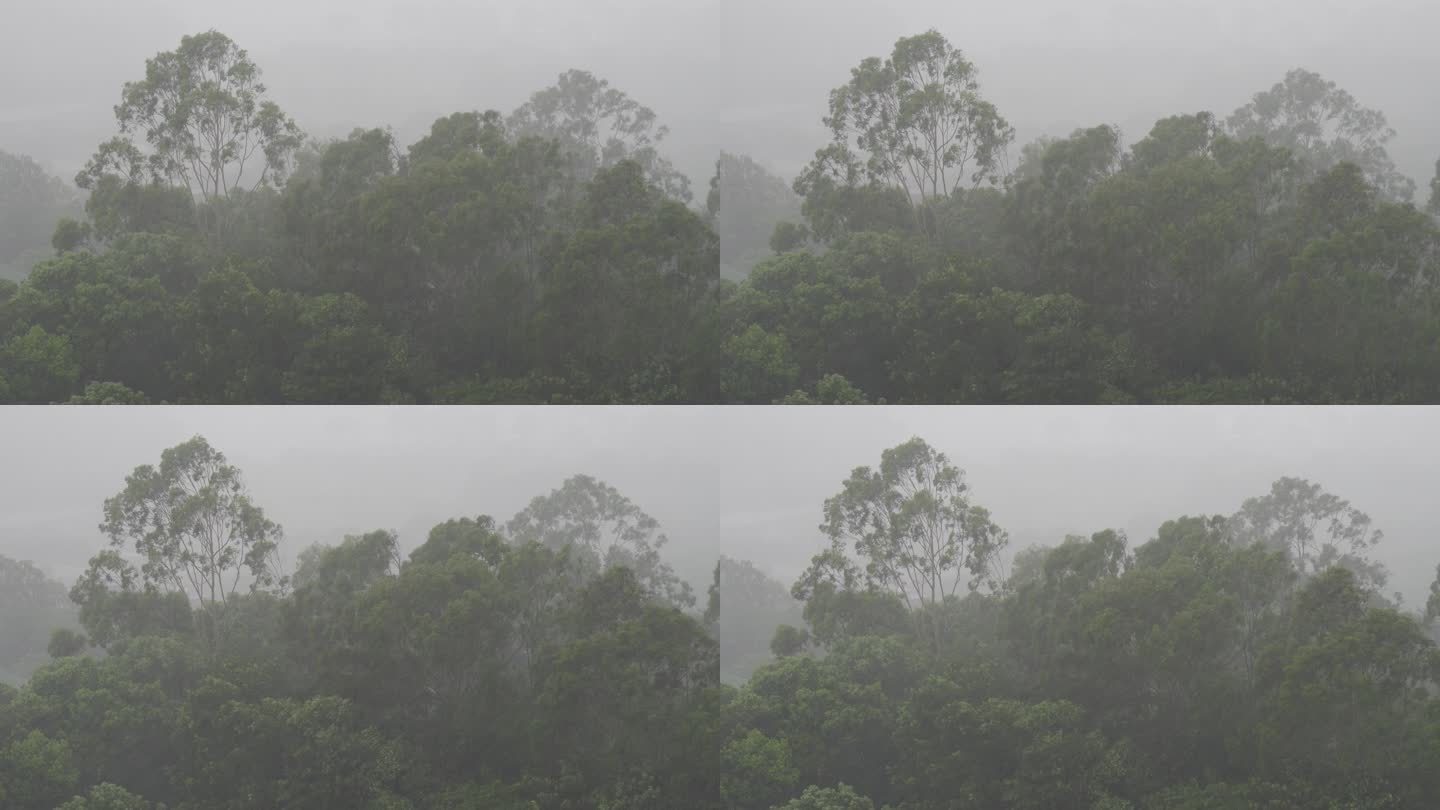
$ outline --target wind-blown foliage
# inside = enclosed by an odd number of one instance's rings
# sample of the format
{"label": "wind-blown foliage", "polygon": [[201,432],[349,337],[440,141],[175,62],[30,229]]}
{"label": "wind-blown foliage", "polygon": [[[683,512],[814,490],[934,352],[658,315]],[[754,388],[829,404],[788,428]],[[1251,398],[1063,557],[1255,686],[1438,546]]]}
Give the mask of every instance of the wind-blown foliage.
{"label": "wind-blown foliage", "polygon": [[[1364,551],[1381,537],[1362,513],[1309,481],[1284,477],[1266,495],[1247,500],[1233,516],[1184,517],[1164,523],[1153,538],[1132,548],[1123,533],[1108,530],[1020,553],[999,589],[956,594],[937,603],[905,602],[905,581],[859,571],[818,581],[813,569],[796,583],[809,633],[783,626],[775,633],[777,658],[754,670],[725,708],[721,793],[726,807],[952,810],[959,807],[1136,810],[1184,808],[1427,808],[1440,788],[1435,734],[1440,730],[1440,656],[1433,608],[1424,616],[1405,613],[1356,569],[1383,571]],[[872,495],[864,520],[878,533],[907,503],[857,471],[845,491]],[[1320,553],[1325,528],[1347,543],[1346,555]],[[891,464],[928,447],[915,440],[885,454]],[[898,558],[902,546],[869,544]],[[823,508],[835,516],[840,495]]]}
{"label": "wind-blown foliage", "polygon": [[[405,148],[387,128],[357,129],[348,138],[314,142],[267,97],[258,67],[234,41],[214,30],[183,39],[179,47],[148,60],[144,79],[126,84],[116,114],[121,135],[103,144],[77,181],[90,191],[84,221],[63,220],[36,191],[23,199],[56,251],[17,286],[0,280],[0,402],[335,403],[713,402],[719,397],[715,371],[719,249],[710,214],[690,207],[689,181],[658,151],[667,132],[656,113],[589,72],[570,70],[507,117],[494,110],[457,112],[437,119],[427,135]],[[124,396],[85,395],[91,385],[123,386]]]}
{"label": "wind-blown foliage", "polygon": [[1316,72],[1299,68],[1225,112],[1184,110],[1132,134],[1104,121],[1014,147],[1014,130],[967,52],[935,30],[897,40],[887,55],[862,59],[826,99],[827,139],[795,178],[778,178],[749,156],[721,152],[703,202],[664,154],[668,132],[659,113],[592,72],[568,70],[509,113],[477,108],[443,116],[409,146],[386,127],[359,128],[343,139],[312,141],[266,94],[257,64],[219,31],[200,33],[148,61],[144,78],[126,83],[116,112],[120,135],[101,146],[79,181],[89,189],[84,216],[27,162],[0,160],[0,179],[19,175],[19,194],[1,184],[0,260],[21,283],[0,280],[0,403],[731,403],[735,404],[1440,403],[1440,178],[1428,181],[1428,203],[1387,152],[1395,134],[1383,114]]}
{"label": "wind-blown foliage", "polygon": [[1440,335],[1440,224],[1412,202],[1416,183],[1399,173],[1385,148],[1394,135],[1383,116],[1316,73],[1297,69],[1226,117],[1203,111],[1167,117],[1127,145],[1117,127],[1101,124],[1023,146],[1011,171],[1003,113],[981,95],[975,67],[937,32],[899,39],[890,57],[864,59],[830,98],[831,141],[793,183],[803,200],[801,216],[769,211],[772,257],[759,259],[725,299],[719,378],[724,402],[814,402],[820,381],[839,375],[856,393],[842,401],[905,403],[1415,403],[1440,401],[1440,371],[1433,348]]}
{"label": "wind-blown foliage", "polygon": [[[406,555],[395,532],[379,530],[305,548],[287,590],[241,587],[212,602],[208,586],[188,594],[172,580],[188,566],[208,566],[180,534],[256,525],[229,495],[240,474],[199,437],[164,454],[160,468],[141,467],[128,481],[126,493],[105,505],[115,529],[141,535],[136,549],[106,548],[74,590],[92,646],[60,632],[50,646],[54,659],[36,669],[19,689],[0,685],[0,805],[9,810],[246,810],[263,807],[381,810],[531,810],[719,808],[719,646],[700,614],[655,598],[643,576],[618,558],[605,570],[583,563],[585,536],[504,534],[488,516],[445,521]],[[0,599],[7,620],[0,628],[0,657],[29,651],[60,586],[0,557]],[[206,635],[212,625],[226,629],[221,639]]]}

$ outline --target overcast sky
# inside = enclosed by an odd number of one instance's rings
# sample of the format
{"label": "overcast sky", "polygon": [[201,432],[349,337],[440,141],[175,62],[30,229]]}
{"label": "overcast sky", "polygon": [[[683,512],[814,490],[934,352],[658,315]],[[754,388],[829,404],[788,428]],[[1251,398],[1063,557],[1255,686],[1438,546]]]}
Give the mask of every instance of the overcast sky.
{"label": "overcast sky", "polygon": [[198,407],[83,408],[77,407],[7,407],[0,416],[0,440],[7,462],[0,466],[0,555],[31,560],[69,584],[106,541],[98,530],[104,500],[123,489],[126,475],[141,464],[158,464],[162,451],[200,433],[243,472],[255,502],[284,527],[290,555],[313,542],[335,543],[348,534],[394,528],[407,552],[422,542],[431,527],[448,519],[489,514],[502,523],[574,474],[589,474],[612,485],[660,522],[672,542],[662,552],[702,596],[718,553],[715,471],[707,459],[717,438],[707,429],[702,409],[631,407],[483,407],[409,408]]}
{"label": "overcast sky", "polygon": [[1365,512],[1386,535],[1373,554],[1391,570],[1390,590],[1403,591],[1407,608],[1422,608],[1440,556],[1440,518],[1434,506],[1440,478],[1440,408],[1206,407],[871,407],[829,408],[758,407],[726,409],[722,423],[729,440],[719,444],[722,537],[726,555],[750,560],[788,586],[826,542],[818,530],[824,500],[838,492],[853,467],[878,465],[882,451],[918,435],[966,471],[974,502],[990,509],[994,520],[1011,534],[1012,550],[1033,544],[1053,545],[1071,533],[1087,535],[1109,527],[1127,531],[1132,547],[1151,539],[1163,521],[1189,514],[1233,514],[1246,498],[1267,493],[1272,482],[1285,475],[1306,478]]}
{"label": "overcast sky", "polygon": [[0,15],[0,149],[28,154],[68,179],[115,129],[112,110],[126,81],[143,79],[145,59],[178,46],[181,37],[215,27],[235,40],[259,66],[271,95],[309,134],[341,137],[355,127],[393,126],[405,145],[423,135],[435,119],[457,111],[495,109],[508,113],[569,68],[589,70],[653,109],[671,131],[669,152],[679,168],[690,174],[701,199],[720,149],[712,89],[730,80],[711,33],[722,4],[708,0],[532,0],[528,2],[489,0],[268,0],[5,0]]}
{"label": "overcast sky", "polygon": [[826,138],[821,123],[828,95],[864,57],[886,55],[897,38],[935,27],[979,65],[983,91],[1018,128],[1017,147],[1040,135],[1065,135],[1077,127],[1116,123],[1133,143],[1160,117],[1204,109],[1227,114],[1298,66],[1314,69],[1387,115],[1399,134],[1390,152],[1424,188],[1440,150],[1440,116],[1430,84],[1439,73],[1440,4],[1429,0],[1166,0],[1014,0],[1004,3],[958,3],[947,0],[536,0],[247,0],[6,0],[0,18],[0,149],[29,154],[68,178],[114,129],[111,111],[125,81],[142,78],[145,59],[177,46],[181,36],[214,27],[233,37],[259,63],[274,98],[314,135],[343,135],[355,126],[393,125],[408,144],[437,117],[461,110],[493,108],[508,112],[569,67],[589,69],[649,106],[672,128],[671,155],[702,192],[719,149],[747,153],[788,176],[805,163]]}
{"label": "overcast sky", "polygon": [[1362,105],[1381,109],[1399,134],[1389,147],[1393,158],[1424,187],[1440,154],[1440,109],[1434,105],[1430,77],[1440,75],[1440,51],[1433,42],[1440,25],[1440,4],[1429,0],[1087,0],[1015,0],[1003,3],[959,3],[940,0],[731,0],[726,40],[745,44],[734,51],[732,92],[727,94],[726,121],[743,120],[745,127],[726,127],[728,148],[753,155],[773,170],[792,176],[826,140],[823,124],[829,90],[848,81],[850,70],[866,57],[887,57],[897,39],[935,28],[979,68],[982,91],[1018,129],[1012,159],[1020,146],[1042,135],[1066,136],[1075,129],[1106,123],[1120,126],[1127,144],[1144,137],[1157,119],[1206,109],[1224,117],[1297,66],[1314,70],[1352,93]]}
{"label": "overcast sky", "polygon": [[793,407],[135,408],[10,407],[0,420],[0,440],[9,463],[0,466],[0,554],[34,561],[69,582],[105,541],[96,528],[104,499],[121,490],[126,474],[192,435],[202,434],[243,470],[257,503],[285,527],[289,550],[377,528],[397,529],[406,550],[417,545],[432,526],[449,518],[489,514],[503,521],[574,474],[587,473],[610,483],[659,520],[672,539],[668,554],[676,568],[698,587],[705,583],[718,552],[751,561],[788,584],[825,542],[817,530],[823,503],[856,466],[877,464],[882,451],[918,435],[965,469],[973,495],[1011,535],[1013,549],[1107,528],[1125,529],[1134,546],[1151,538],[1162,521],[1188,514],[1230,514],[1281,476],[1305,477],[1367,512],[1387,536],[1375,551],[1411,608],[1421,605],[1440,558],[1434,503],[1440,475],[1440,408],[1372,408]]}

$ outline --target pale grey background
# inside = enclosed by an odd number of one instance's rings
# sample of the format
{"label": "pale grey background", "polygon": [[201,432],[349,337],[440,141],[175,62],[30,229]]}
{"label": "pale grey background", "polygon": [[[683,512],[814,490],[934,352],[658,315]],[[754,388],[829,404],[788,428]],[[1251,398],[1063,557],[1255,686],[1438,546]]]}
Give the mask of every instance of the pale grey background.
{"label": "pale grey background", "polygon": [[1436,495],[1440,479],[1440,409],[1363,407],[1013,407],[741,408],[728,410],[723,421],[729,440],[718,445],[723,541],[726,554],[749,560],[788,586],[826,542],[819,530],[824,500],[837,493],[854,466],[879,466],[881,452],[914,436],[923,438],[966,472],[973,496],[1011,536],[1011,552],[1032,544],[1056,544],[1069,533],[1086,534],[1109,528],[1127,531],[1132,547],[1149,540],[1164,521],[1185,515],[1234,513],[1246,498],[1267,493],[1272,482],[1285,475],[1307,478],[1365,511],[1387,536],[1372,554],[1391,569],[1388,591],[1401,590],[1407,608],[1422,608],[1440,556]]}
{"label": "pale grey background", "polygon": [[243,471],[255,502],[286,529],[285,550],[290,557],[312,542],[336,543],[347,534],[394,528],[406,552],[423,542],[430,528],[448,519],[488,514],[502,522],[576,473],[590,474],[612,485],[659,521],[671,540],[663,553],[696,590],[701,605],[718,555],[716,482],[711,433],[702,409],[635,407],[145,407],[137,408],[52,406],[0,408],[0,446],[6,450],[0,469],[0,554],[33,561],[68,585],[106,541],[98,529],[104,500],[123,489],[125,476],[141,464],[159,464],[161,451],[200,433]]}
{"label": "pale grey background", "polygon": [[572,66],[593,71],[654,109],[673,130],[668,149],[678,166],[689,174],[701,199],[719,149],[747,153],[790,178],[823,143],[827,94],[865,57],[887,55],[896,38],[936,27],[979,65],[984,91],[1018,128],[1017,147],[1041,135],[1066,135],[1076,127],[1115,123],[1133,143],[1160,117],[1208,109],[1224,116],[1301,65],[1336,81],[1364,104],[1384,110],[1399,134],[1390,151],[1424,189],[1440,152],[1440,112],[1432,86],[1440,68],[1434,33],[1440,29],[1440,4],[1425,0],[1267,0],[1261,4],[1242,0],[1016,0],[1004,3],[960,3],[938,0],[256,0],[242,4],[196,0],[6,0],[0,12],[0,149],[29,154],[68,179],[114,127],[110,111],[125,81],[142,78],[145,59],[176,46],[183,35],[215,27],[234,38],[260,65],[274,97],[313,135],[343,135],[356,126],[392,125],[409,144],[437,117],[461,110],[494,108],[507,112]]}

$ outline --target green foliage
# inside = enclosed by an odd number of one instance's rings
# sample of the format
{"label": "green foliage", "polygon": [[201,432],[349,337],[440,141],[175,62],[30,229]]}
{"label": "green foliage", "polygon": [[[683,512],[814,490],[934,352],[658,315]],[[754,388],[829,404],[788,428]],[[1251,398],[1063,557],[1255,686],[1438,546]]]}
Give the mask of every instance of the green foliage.
{"label": "green foliage", "polygon": [[[239,470],[200,436],[162,452],[159,468],[148,465],[137,467],[126,479],[124,490],[104,503],[105,522],[101,526],[114,550],[132,548],[143,561],[137,575],[133,568],[120,570],[122,583],[135,582],[148,593],[156,591],[182,592],[202,610],[225,605],[237,594],[243,576],[247,577],[246,586],[252,592],[285,584],[277,570],[277,547],[283,531],[252,502]],[[99,581],[113,557],[94,562],[84,580]]]}
{"label": "green foliage", "polygon": [[85,636],[71,629],[62,627],[53,630],[47,648],[47,653],[53,658],[73,657],[82,653],[88,645],[88,641]]}
{"label": "green foliage", "polygon": [[59,806],[58,810],[152,810],[153,805],[145,800],[114,784],[102,783],[94,787],[84,796],[77,796]]}
{"label": "green foliage", "polygon": [[[244,51],[222,33],[213,30],[183,38],[178,48],[147,60],[145,79],[126,83],[115,113],[121,136],[102,144],[76,181],[89,189],[104,177],[119,178],[129,186],[145,182],[155,186],[172,183],[209,201],[223,199],[246,180],[246,164],[261,164],[251,185],[282,181],[290,156],[300,144],[300,129],[274,102],[264,98],[267,89],[259,80],[259,70]],[[125,136],[142,133],[152,150],[147,156]]]}
{"label": "green foliage", "polygon": [[72,760],[72,753],[64,741],[50,738],[38,729],[0,748],[0,798],[5,807],[17,810],[48,810],[65,799],[77,782],[78,772]]}
{"label": "green foliage", "polygon": [[508,128],[523,135],[537,136],[556,140],[577,169],[576,176],[584,182],[599,170],[610,168],[623,161],[632,161],[644,170],[648,182],[680,202],[688,202],[691,197],[688,178],[677,172],[658,150],[659,143],[668,135],[668,128],[659,124],[656,113],[587,71],[571,70],[560,75],[555,85],[535,93],[505,122]]}
{"label": "green foliage", "polygon": [[[344,139],[310,143],[268,96],[256,63],[223,33],[208,30],[147,61],[144,79],[127,83],[115,111],[120,134],[101,145],[76,182],[89,191],[83,219],[70,195],[52,205],[46,179],[31,163],[0,154],[0,181],[18,171],[15,184],[0,182],[0,220],[25,232],[20,263],[37,266],[19,289],[0,289],[0,402],[131,401],[121,389],[85,394],[92,382],[121,386],[152,401],[180,403],[696,403],[719,399],[718,255],[714,215],[690,209],[688,182],[659,151],[666,132],[655,113],[589,72],[570,70],[507,118],[496,111],[460,112],[437,119],[427,135],[405,149],[386,128],[357,129]],[[0,273],[11,267],[7,232],[0,232]]]}
{"label": "green foliage", "polygon": [[789,347],[783,335],[767,333],[759,324],[751,324],[745,331],[728,339],[722,349],[725,361],[721,369],[720,389],[725,400],[736,402],[761,402],[773,399],[792,387],[799,374],[798,368],[790,357]]}
{"label": "green foliage", "polygon": [[1265,92],[1257,93],[1251,102],[1235,112],[1227,121],[1227,128],[1239,139],[1258,137],[1273,145],[1291,150],[1313,173],[1322,174],[1345,161],[1363,168],[1369,182],[1397,200],[1408,202],[1414,195],[1415,183],[1399,173],[1385,151],[1385,144],[1396,135],[1380,111],[1361,107],[1349,93],[1311,71],[1298,69],[1288,72],[1283,81]]}
{"label": "green foliage", "polygon": [[226,35],[208,30],[147,61],[144,77],[123,86],[116,137],[102,144],[77,181],[90,192],[83,206],[28,159],[0,155],[0,272],[24,283],[0,286],[0,402],[88,402],[91,383],[124,385],[99,400],[199,403],[691,404],[1034,403],[1040,404],[1421,403],[1440,401],[1440,185],[1423,208],[1386,150],[1394,135],[1383,115],[1316,73],[1298,68],[1225,118],[1203,110],[1165,117],[1127,149],[1118,127],[1101,123],[1011,149],[1014,131],[981,90],[978,67],[936,30],[898,39],[887,56],[862,59],[827,99],[828,140],[789,186],[745,155],[721,154],[702,206],[662,151],[667,131],[656,112],[590,72],[570,69],[507,116],[496,110],[455,111],[407,146],[385,127],[358,128],[345,138],[310,142],[267,96],[258,65]]}
{"label": "green foliage", "polygon": [[0,345],[0,369],[4,369],[3,385],[0,392],[9,402],[51,404],[62,398],[78,379],[79,369],[70,341],[64,336],[51,334],[40,326],[36,326]]}
{"label": "green foliage", "polygon": [[544,496],[536,497],[506,525],[506,532],[519,543],[533,542],[557,551],[566,550],[583,577],[589,578],[617,568],[631,571],[641,589],[649,596],[680,607],[692,606],[695,600],[689,584],[682,581],[661,557],[661,550],[669,541],[658,522],[613,487],[589,476],[579,475],[566,480],[561,487]]}
{"label": "green foliage", "polygon": [[[1320,485],[1296,478],[1285,477],[1276,481],[1267,495],[1247,500],[1231,522],[1231,529],[1242,543],[1258,543],[1270,549],[1285,551],[1301,575],[1317,573],[1334,565],[1358,562],[1365,551],[1383,539],[1383,533],[1373,527],[1370,517],[1354,507],[1347,501],[1323,490]],[[1383,568],[1374,569],[1371,581],[1364,583],[1373,588],[1384,587],[1385,575]]]}
{"label": "green foliage", "polygon": [[722,753],[726,769],[721,781],[721,798],[727,807],[767,807],[777,803],[794,791],[800,774],[792,765],[788,747],[784,741],[770,739],[758,730],[751,730],[747,735],[729,743]]}
{"label": "green foliage", "polygon": [[[188,528],[245,527],[245,520],[212,509],[239,503],[225,483],[238,484],[238,473],[199,439],[166,452],[160,466],[130,475],[128,493],[164,496],[131,504],[122,493],[107,506],[113,528],[143,535],[135,544],[102,550],[71,593],[98,652],[79,656],[88,640],[69,629],[50,637],[53,657],[18,688],[0,686],[0,807],[71,810],[247,810],[259,806],[385,810],[497,808],[516,810],[722,808],[719,649],[713,630],[646,584],[668,564],[658,559],[643,577],[615,552],[601,569],[581,569],[592,518],[657,547],[658,526],[614,490],[588,478],[539,499],[505,532],[488,516],[446,521],[406,558],[393,531],[375,531],[303,550],[289,588],[241,584],[217,604],[174,587],[168,575],[195,561],[178,535]],[[64,589],[24,565],[0,559],[0,664],[14,642],[45,647],[44,639],[16,635],[40,619],[48,601],[64,600]]]}
{"label": "green foliage", "polygon": [[837,787],[831,788],[807,787],[800,796],[782,805],[776,805],[774,810],[874,810],[875,805],[871,800],[859,795],[852,789],[841,782]]}
{"label": "green foliage", "polygon": [[837,589],[897,595],[938,647],[948,631],[942,615],[927,611],[959,596],[962,583],[970,593],[982,586],[995,587],[994,560],[1008,542],[1008,535],[991,521],[987,510],[970,502],[963,472],[918,437],[882,453],[880,468],[857,467],[844,483],[842,491],[825,502],[823,530],[830,539],[830,547],[816,557],[793,591],[797,598],[808,599],[823,585]]}
{"label": "green foliage", "polygon": [[[1414,189],[1385,152],[1392,133],[1383,116],[1312,72],[1297,70],[1224,121],[1205,111],[1164,118],[1126,150],[1116,126],[1093,126],[1023,146],[1013,171],[1002,171],[1011,130],[979,91],[975,67],[934,31],[898,41],[890,57],[865,59],[830,97],[831,140],[796,179],[804,220],[773,229],[770,259],[761,258],[725,304],[726,402],[841,402],[817,395],[813,387],[826,375],[839,374],[875,401],[906,403],[1425,403],[1440,399],[1434,347],[1440,338],[1440,226],[1408,202]],[[798,375],[781,399],[757,368],[789,371]]]}
{"label": "green foliage", "polygon": [[91,382],[85,386],[83,393],[70,398],[67,404],[74,405],[146,405],[151,403],[143,393],[131,389],[120,383],[110,382]]}
{"label": "green foliage", "polygon": [[868,58],[852,71],[851,82],[831,93],[829,114],[825,122],[834,136],[831,149],[820,151],[795,186],[805,197],[837,184],[855,187],[862,181],[902,188],[912,202],[932,200],[957,193],[966,181],[996,180],[1001,153],[1013,137],[1013,130],[992,104],[980,97],[976,68],[939,33],[933,30],[896,41],[892,54],[884,60]]}
{"label": "green foliage", "polygon": [[[918,500],[922,485],[902,485],[889,494],[882,474],[856,474],[824,510],[832,526],[852,501],[872,556],[856,561],[832,547],[795,584],[815,654],[786,655],[806,631],[786,626],[774,635],[777,658],[753,671],[725,706],[723,794],[729,807],[882,807],[900,810],[951,810],[957,807],[1238,810],[1242,808],[1427,808],[1434,802],[1440,721],[1440,651],[1421,622],[1377,596],[1365,551],[1379,534],[1351,504],[1301,479],[1282,478],[1265,497],[1248,499],[1234,516],[1184,517],[1163,524],[1154,538],[1131,550],[1124,534],[1109,530],[1018,553],[1003,586],[928,605],[901,598],[907,583],[886,578],[905,561],[906,521],[905,495]],[[908,469],[900,460],[934,453],[917,440],[886,454],[889,468]],[[1332,544],[1354,540],[1345,555],[1292,551],[1317,548],[1326,527]],[[926,485],[954,475],[943,464],[922,478]]]}
{"label": "green foliage", "polygon": [[789,405],[860,405],[869,404],[863,392],[850,383],[846,378],[838,374],[827,374],[816,382],[813,396],[807,391],[797,390],[776,401],[776,404]]}
{"label": "green foliage", "polygon": [[782,658],[796,655],[803,651],[809,640],[808,631],[789,625],[781,625],[776,628],[770,644],[770,650],[775,657]]}
{"label": "green foliage", "polygon": [[776,254],[790,252],[798,249],[809,241],[809,232],[806,226],[793,222],[777,222],[769,240],[770,249]]}

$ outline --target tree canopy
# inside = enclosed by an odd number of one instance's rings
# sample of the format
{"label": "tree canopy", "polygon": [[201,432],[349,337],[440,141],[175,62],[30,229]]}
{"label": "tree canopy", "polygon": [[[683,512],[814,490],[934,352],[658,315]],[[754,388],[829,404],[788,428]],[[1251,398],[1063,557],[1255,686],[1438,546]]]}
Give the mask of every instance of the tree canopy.
{"label": "tree canopy", "polygon": [[[1004,112],[981,92],[978,67],[941,34],[931,31],[898,40],[889,56],[864,59],[829,97],[830,140],[793,182],[803,201],[799,214],[757,205],[771,232],[769,257],[747,253],[756,240],[736,234],[727,255],[746,255],[745,274],[725,300],[718,375],[724,402],[1046,403],[1428,403],[1440,400],[1440,373],[1430,349],[1440,331],[1440,227],[1431,211],[1415,207],[1413,180],[1401,174],[1386,150],[1395,134],[1381,113],[1315,72],[1298,68],[1227,116],[1187,110],[1128,140],[1112,123],[1047,134],[1013,152]],[[854,392],[827,400],[817,389],[835,377]],[[737,203],[754,196],[740,187]]]}
{"label": "tree canopy", "polygon": [[1384,113],[1315,71],[1298,67],[1225,112],[1181,109],[1134,133],[1102,120],[1018,144],[1001,100],[988,92],[970,52],[935,29],[898,39],[885,54],[861,58],[823,100],[826,134],[809,163],[788,178],[766,169],[766,156],[720,151],[705,188],[674,168],[663,113],[586,69],[568,69],[507,113],[483,103],[440,116],[411,144],[382,124],[357,128],[344,138],[313,139],[271,97],[258,65],[237,42],[214,30],[186,37],[122,87],[116,128],[79,177],[84,202],[23,158],[0,157],[0,376],[0,403],[433,404],[1005,404],[1434,403],[1440,400],[1440,181],[1405,176],[1388,152],[1396,136]]}
{"label": "tree canopy", "polygon": [[[1231,515],[1187,516],[1166,521],[1150,540],[1133,546],[1123,532],[1104,530],[1021,551],[995,589],[967,590],[940,603],[919,599],[898,566],[929,564],[903,554],[925,547],[903,518],[938,527],[927,491],[961,479],[942,455],[916,438],[885,453],[880,471],[857,469],[841,495],[817,506],[827,518],[868,527],[860,542],[870,555],[838,578],[803,574],[793,588],[804,604],[804,628],[789,625],[782,609],[769,610],[774,656],[749,669],[734,698],[723,709],[721,795],[726,808],[933,810],[966,807],[1143,810],[1166,808],[1424,808],[1437,792],[1434,736],[1440,712],[1440,632],[1433,603],[1425,614],[1406,612],[1362,572],[1381,568],[1366,552],[1381,536],[1361,511],[1311,481],[1286,476]],[[738,578],[722,603],[747,599],[755,587]],[[834,569],[841,551],[821,553]]]}
{"label": "tree canopy", "polygon": [[[89,192],[82,217],[40,182],[1,183],[0,206],[19,206],[26,216],[0,218],[25,234],[0,233],[0,265],[22,252],[36,268],[19,285],[0,286],[0,403],[601,403],[714,401],[719,248],[710,213],[692,205],[688,179],[660,152],[667,131],[657,113],[590,72],[570,70],[507,116],[493,109],[460,111],[438,118],[425,136],[407,147],[386,127],[360,128],[340,139],[312,139],[271,99],[259,66],[237,42],[214,30],[183,38],[178,48],[148,59],[143,78],[125,83],[115,115],[120,134],[102,144],[76,181]],[[36,172],[5,157],[0,171]]]}
{"label": "tree canopy", "polygon": [[[0,805],[17,810],[237,810],[268,807],[422,810],[718,807],[719,654],[717,642],[699,611],[656,598],[630,558],[616,557],[603,569],[585,563],[587,536],[553,529],[590,513],[565,505],[537,536],[523,520],[512,534],[487,515],[447,520],[406,553],[396,532],[383,529],[309,545],[282,590],[259,541],[283,543],[243,491],[240,473],[200,436],[163,453],[160,466],[136,468],[122,494],[104,504],[108,533],[125,541],[105,548],[73,590],[88,637],[57,631],[49,646],[52,660],[38,662],[18,689],[0,686]],[[0,558],[0,667],[32,655],[48,624],[66,624],[64,588],[23,565]],[[658,526],[602,482],[581,478],[612,497],[607,514],[657,532]],[[243,569],[250,584],[232,585],[234,570]]]}

